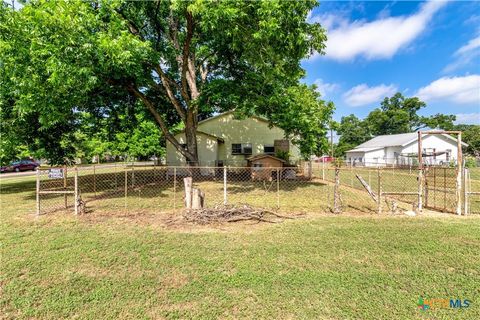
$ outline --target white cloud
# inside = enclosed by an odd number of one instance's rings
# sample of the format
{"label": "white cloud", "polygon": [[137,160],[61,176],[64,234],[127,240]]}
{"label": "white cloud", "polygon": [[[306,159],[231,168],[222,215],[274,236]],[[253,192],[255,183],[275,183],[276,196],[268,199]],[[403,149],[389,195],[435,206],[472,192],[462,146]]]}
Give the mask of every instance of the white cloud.
{"label": "white cloud", "polygon": [[352,88],[343,95],[343,99],[348,105],[356,107],[357,106],[361,106],[381,101],[384,97],[390,96],[397,92],[397,88],[394,84],[388,85],[382,84],[374,87],[370,87],[366,84],[361,84]]}
{"label": "white cloud", "polygon": [[475,38],[471,39],[468,43],[458,49],[454,54],[455,60],[444,68],[443,72],[450,72],[459,68],[467,65],[471,63],[475,58],[480,56],[480,35]]}
{"label": "white cloud", "polygon": [[480,125],[480,113],[462,113],[460,114],[456,114],[456,119],[455,123],[458,124],[473,124]]}
{"label": "white cloud", "polygon": [[[370,22],[362,21],[345,22],[340,16],[336,22],[332,15],[316,16],[309,17],[311,21],[319,21],[325,26],[330,28],[327,33],[328,37],[326,45],[326,57],[340,61],[351,60],[358,56],[362,56],[368,59],[381,59],[390,58],[394,55],[401,49],[407,46],[424,31],[435,13],[447,3],[443,1],[430,1],[423,4],[417,13],[408,16],[384,17]],[[316,54],[309,59],[314,59],[320,55]]]}
{"label": "white cloud", "polygon": [[461,77],[443,77],[432,82],[428,85],[419,89],[416,94],[421,100],[428,101],[442,100],[451,102],[457,104],[480,104],[480,75],[468,75]]}
{"label": "white cloud", "polygon": [[321,79],[316,79],[314,82],[314,83],[317,87],[316,91],[320,93],[322,97],[324,97],[328,95],[330,93],[337,91],[340,87],[340,85],[335,83],[329,83],[325,82]]}

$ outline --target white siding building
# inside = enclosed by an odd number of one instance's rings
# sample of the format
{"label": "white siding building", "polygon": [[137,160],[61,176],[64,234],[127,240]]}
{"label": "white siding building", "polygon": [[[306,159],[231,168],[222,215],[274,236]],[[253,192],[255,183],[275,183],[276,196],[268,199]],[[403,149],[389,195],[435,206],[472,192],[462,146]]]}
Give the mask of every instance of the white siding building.
{"label": "white siding building", "polygon": [[[418,152],[418,132],[410,133],[378,136],[366,142],[361,144],[355,148],[346,152],[346,160],[350,163],[354,165],[376,166],[383,165],[412,165],[417,164]],[[432,134],[424,133],[422,136],[422,153],[425,164],[445,164],[451,162],[455,162],[458,156],[457,145],[457,139],[447,134]],[[463,142],[462,146],[467,146]]]}

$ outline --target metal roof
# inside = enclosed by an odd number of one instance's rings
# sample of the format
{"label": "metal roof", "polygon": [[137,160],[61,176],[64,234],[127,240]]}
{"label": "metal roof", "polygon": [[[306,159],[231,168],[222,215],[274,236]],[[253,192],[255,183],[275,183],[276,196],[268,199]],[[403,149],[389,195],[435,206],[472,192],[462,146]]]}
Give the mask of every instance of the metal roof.
{"label": "metal roof", "polygon": [[[353,149],[346,152],[365,152],[374,150],[386,147],[401,146],[405,146],[413,142],[416,142],[418,138],[418,132],[411,132],[413,133],[408,133],[388,135],[383,135],[375,137],[359,145]],[[451,136],[447,134],[442,134],[442,136],[456,143],[456,139]],[[424,137],[428,136],[428,132],[424,132]],[[468,145],[462,142],[463,147]]]}

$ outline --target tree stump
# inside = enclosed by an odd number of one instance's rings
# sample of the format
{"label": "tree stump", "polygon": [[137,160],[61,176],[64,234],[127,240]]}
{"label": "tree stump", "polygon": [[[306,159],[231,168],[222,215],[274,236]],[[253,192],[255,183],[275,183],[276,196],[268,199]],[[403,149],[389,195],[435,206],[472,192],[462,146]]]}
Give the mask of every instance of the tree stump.
{"label": "tree stump", "polygon": [[185,195],[185,205],[186,209],[195,209],[193,210],[203,209],[205,196],[204,192],[197,188],[193,188],[192,185],[193,184],[192,177],[186,177],[185,179],[184,177]]}

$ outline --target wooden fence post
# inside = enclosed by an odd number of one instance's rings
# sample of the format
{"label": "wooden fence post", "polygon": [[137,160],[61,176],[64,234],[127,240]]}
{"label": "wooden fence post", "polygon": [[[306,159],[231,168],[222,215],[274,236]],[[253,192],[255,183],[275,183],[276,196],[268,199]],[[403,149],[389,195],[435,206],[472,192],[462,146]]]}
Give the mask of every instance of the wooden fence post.
{"label": "wooden fence post", "polygon": [[41,169],[37,168],[36,177],[36,215],[39,216],[40,214],[40,170]]}

